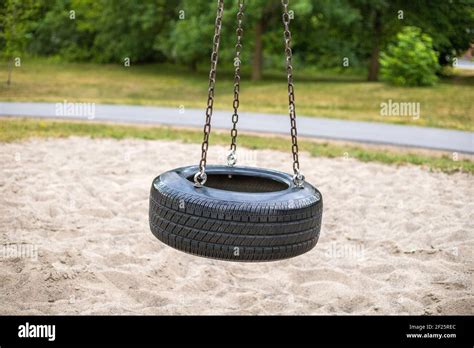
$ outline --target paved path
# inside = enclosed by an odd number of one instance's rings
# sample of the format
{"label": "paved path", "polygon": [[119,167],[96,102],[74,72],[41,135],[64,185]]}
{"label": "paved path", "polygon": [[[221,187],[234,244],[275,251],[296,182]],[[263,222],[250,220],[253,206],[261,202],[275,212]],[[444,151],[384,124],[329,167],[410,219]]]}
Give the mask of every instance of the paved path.
{"label": "paved path", "polygon": [[[474,154],[474,133],[463,131],[388,124],[372,122],[363,122],[298,116],[297,121],[299,134],[308,137],[332,139],[409,147],[416,147]],[[204,120],[204,109],[187,109],[125,105],[96,105],[94,121],[111,121],[127,123],[140,123],[179,126],[202,127]],[[282,134],[289,134],[289,118],[285,115],[249,113],[241,113],[239,119],[239,129],[249,131]],[[55,103],[32,103],[0,102],[0,115],[9,116],[17,116],[77,119],[88,119],[84,116],[65,116],[57,115]],[[231,111],[214,111],[213,120],[213,127],[217,129],[231,129]]]}
{"label": "paved path", "polygon": [[474,62],[473,62],[469,60],[460,58],[457,63],[456,68],[461,69],[470,70],[474,70]]}

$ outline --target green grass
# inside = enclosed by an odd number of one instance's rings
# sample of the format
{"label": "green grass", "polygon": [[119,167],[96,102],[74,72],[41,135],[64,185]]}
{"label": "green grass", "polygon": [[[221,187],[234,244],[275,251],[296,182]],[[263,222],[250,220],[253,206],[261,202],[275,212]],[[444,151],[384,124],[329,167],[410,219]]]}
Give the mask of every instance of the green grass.
{"label": "green grass", "polygon": [[[474,84],[474,74],[456,74],[443,80],[434,87],[418,87],[406,88],[390,86],[384,83],[370,83],[365,81],[365,72],[357,71],[343,72],[299,71],[296,66],[295,89],[298,115],[302,115],[393,123],[466,130],[474,130],[473,90]],[[24,57],[21,67],[13,69],[13,84],[7,88],[6,83],[0,83],[0,101],[43,101],[50,102],[75,101],[120,104],[158,105],[172,107],[205,108],[207,97],[207,72],[204,66],[198,73],[192,73],[185,68],[168,65],[149,65],[125,67],[113,65],[66,63],[43,59],[29,59]],[[287,113],[287,97],[285,77],[283,73],[267,73],[262,81],[250,82],[247,71],[242,79],[240,111]],[[380,104],[389,100],[400,102],[420,102],[421,116],[417,120],[407,117],[384,117],[380,115]],[[233,78],[231,70],[219,69],[216,90],[215,108],[231,111]],[[0,79],[7,79],[6,63],[0,65]]]}
{"label": "green grass", "polygon": [[[171,140],[189,143],[200,143],[202,139],[202,132],[197,130],[177,129],[166,127],[145,127],[121,125],[27,119],[14,119],[2,118],[0,122],[0,142],[7,142],[17,141],[34,137],[57,137],[82,136],[96,138],[107,138],[122,139],[126,138]],[[307,140],[300,140],[300,150],[309,152],[313,156],[320,156],[333,158],[340,157],[347,157],[355,158],[363,162],[374,161],[387,164],[398,165],[411,164],[423,166],[433,170],[439,170],[450,173],[460,171],[474,174],[474,162],[466,159],[454,161],[448,156],[431,156],[422,154],[381,150],[350,145],[337,145],[329,143],[319,143]],[[289,152],[290,144],[289,139],[280,137],[256,136],[241,133],[239,137],[239,145],[253,149],[269,149]],[[211,136],[211,144],[229,145],[229,133],[214,131]]]}

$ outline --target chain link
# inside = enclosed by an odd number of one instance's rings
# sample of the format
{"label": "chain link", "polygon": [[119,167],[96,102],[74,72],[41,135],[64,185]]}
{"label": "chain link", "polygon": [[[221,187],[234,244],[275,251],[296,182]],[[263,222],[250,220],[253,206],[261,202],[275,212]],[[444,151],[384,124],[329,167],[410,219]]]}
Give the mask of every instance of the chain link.
{"label": "chain link", "polygon": [[218,4],[215,25],[215,30],[213,40],[213,45],[211,57],[211,64],[209,76],[208,98],[205,115],[206,115],[205,125],[203,131],[203,142],[201,148],[202,152],[201,155],[201,159],[199,163],[199,170],[194,177],[194,183],[196,187],[202,187],[208,178],[205,171],[207,156],[207,152],[209,144],[209,137],[211,129],[211,121],[213,109],[216,75],[220,37],[224,7],[224,0],[218,0]]}
{"label": "chain link", "polygon": [[284,27],[285,57],[286,55],[286,67],[288,86],[289,110],[292,144],[293,168],[294,173],[293,180],[297,187],[304,187],[304,175],[300,172],[299,165],[298,150],[297,133],[296,120],[295,101],[293,79],[292,54],[291,45],[291,33],[289,29],[290,17],[288,10],[289,0],[283,0],[281,1],[283,9],[282,19]]}
{"label": "chain link", "polygon": [[[202,152],[199,164],[199,170],[194,177],[195,187],[202,187],[208,178],[205,172],[208,146],[209,146],[209,137],[211,129],[211,121],[213,108],[219,45],[224,7],[224,0],[218,0],[218,5],[215,23],[215,28],[211,58],[211,66],[209,76],[209,83],[205,125],[203,131],[204,134],[201,148]],[[294,174],[293,181],[296,186],[303,188],[305,179],[299,168],[297,133],[293,75],[291,41],[291,33],[289,29],[290,17],[288,10],[289,0],[281,0],[283,11],[282,17],[284,28],[284,35],[287,77],[288,83],[289,112],[291,128],[293,167]],[[233,112],[232,119],[233,127],[231,131],[231,141],[230,152],[228,158],[228,164],[232,166],[236,163],[235,150],[236,152],[237,129],[239,100],[240,84],[240,56],[242,47],[241,40],[243,33],[242,25],[243,13],[243,0],[239,0],[239,9],[237,14],[238,26],[236,32],[237,36],[236,51],[236,56],[234,60],[235,67]]]}
{"label": "chain link", "polygon": [[235,66],[234,85],[234,92],[233,107],[234,111],[232,116],[232,120],[233,126],[230,133],[231,135],[231,141],[230,150],[227,159],[227,163],[229,166],[233,166],[237,163],[236,150],[236,145],[238,132],[237,129],[237,125],[239,117],[238,113],[239,103],[240,82],[241,52],[242,48],[242,44],[241,40],[243,35],[243,31],[242,24],[244,13],[244,0],[239,0],[238,3],[237,21],[236,38],[234,65]]}

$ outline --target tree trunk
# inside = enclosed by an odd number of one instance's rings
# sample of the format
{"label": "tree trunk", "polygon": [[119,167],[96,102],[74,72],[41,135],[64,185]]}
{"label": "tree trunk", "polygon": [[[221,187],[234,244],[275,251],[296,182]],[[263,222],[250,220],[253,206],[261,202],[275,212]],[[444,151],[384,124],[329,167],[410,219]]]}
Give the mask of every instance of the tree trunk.
{"label": "tree trunk", "polygon": [[14,58],[10,58],[8,64],[8,75],[6,83],[8,87],[11,83],[11,77],[13,69],[14,64],[13,62]]}
{"label": "tree trunk", "polygon": [[[13,53],[9,60],[8,70],[7,85],[8,86],[10,86],[11,82],[12,70],[13,72],[15,58]],[[16,6],[14,2],[13,3],[13,11],[12,26],[12,30],[11,35],[14,41],[16,37]]]}
{"label": "tree trunk", "polygon": [[373,30],[374,30],[373,38],[373,42],[371,55],[369,69],[368,77],[368,81],[377,81],[379,73],[379,57],[381,40],[382,32],[382,25],[381,14],[379,10],[376,10],[374,16]]}
{"label": "tree trunk", "polygon": [[190,70],[193,72],[197,72],[198,62],[197,60],[193,60],[189,65]]}
{"label": "tree trunk", "polygon": [[264,20],[262,17],[257,23],[255,29],[255,43],[253,56],[252,69],[252,80],[256,81],[262,79],[263,57],[263,50],[262,35],[264,28]]}

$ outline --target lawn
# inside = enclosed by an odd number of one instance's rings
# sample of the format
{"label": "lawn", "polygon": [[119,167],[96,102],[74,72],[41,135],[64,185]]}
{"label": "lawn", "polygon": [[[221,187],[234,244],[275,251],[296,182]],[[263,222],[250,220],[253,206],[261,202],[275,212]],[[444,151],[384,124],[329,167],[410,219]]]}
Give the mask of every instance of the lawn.
{"label": "lawn", "polygon": [[[156,139],[170,140],[193,143],[200,143],[202,139],[202,132],[198,130],[178,129],[166,127],[154,127],[118,125],[84,122],[58,121],[32,119],[0,118],[0,142],[20,141],[33,137],[60,137],[77,136],[115,138],[115,139],[134,138],[151,140]],[[461,171],[474,174],[474,163],[468,159],[453,160],[449,155],[438,156],[373,148],[368,148],[352,145],[342,145],[330,143],[322,143],[300,139],[299,146],[302,151],[307,151],[313,156],[319,156],[335,158],[354,158],[365,162],[372,161],[394,165],[401,165],[410,164],[423,166],[432,170],[439,170],[449,173]],[[239,134],[238,142],[240,146],[255,149],[270,149],[289,152],[291,147],[289,137],[273,136],[258,136],[246,134]],[[215,130],[211,136],[211,144],[229,145],[229,133]]]}
{"label": "lawn", "polygon": [[[297,112],[301,115],[404,124],[465,130],[474,130],[473,90],[474,82],[474,74],[459,74],[443,79],[435,88],[423,87],[403,88],[390,86],[380,82],[372,83],[366,82],[363,73],[317,72],[301,71],[295,77],[295,85]],[[207,92],[207,73],[204,66],[195,74],[185,68],[169,65],[149,65],[125,67],[118,65],[107,65],[71,63],[58,63],[53,60],[24,58],[21,67],[14,68],[12,85],[7,87],[5,83],[0,83],[0,101],[39,101],[56,102],[69,101],[157,105],[173,107],[204,108],[206,104]],[[241,84],[241,111],[276,113],[287,113],[286,83],[284,74],[268,73],[262,81],[252,82],[248,80],[248,73],[244,73]],[[420,116],[417,120],[409,117],[389,117],[380,115],[380,104],[390,99],[395,102],[420,102]],[[233,94],[232,81],[233,77],[230,69],[220,69],[218,73],[215,108],[230,110]],[[6,80],[7,72],[5,62],[0,69],[0,78]]]}

